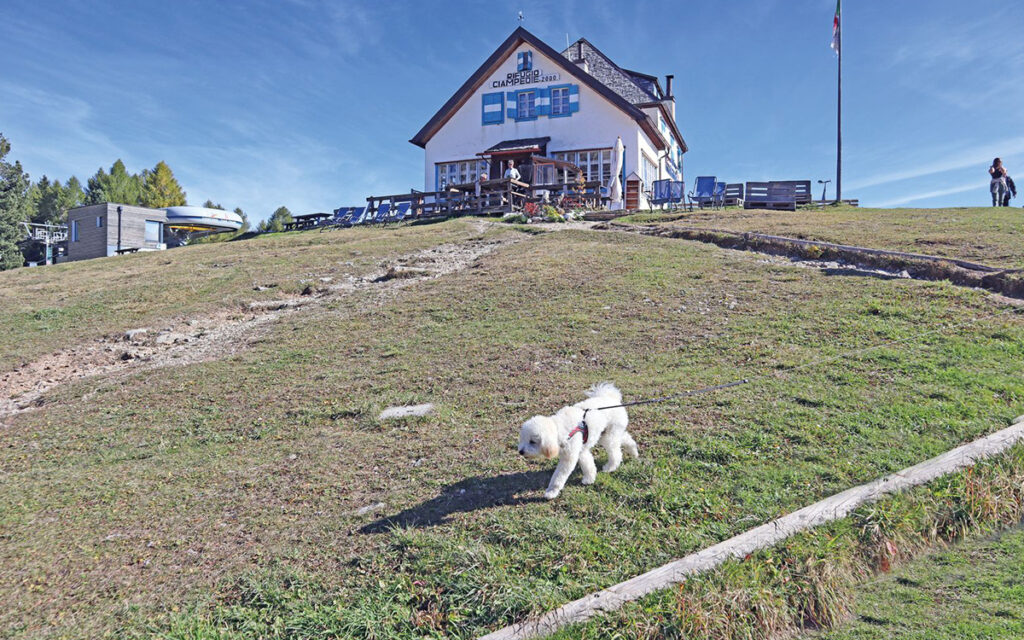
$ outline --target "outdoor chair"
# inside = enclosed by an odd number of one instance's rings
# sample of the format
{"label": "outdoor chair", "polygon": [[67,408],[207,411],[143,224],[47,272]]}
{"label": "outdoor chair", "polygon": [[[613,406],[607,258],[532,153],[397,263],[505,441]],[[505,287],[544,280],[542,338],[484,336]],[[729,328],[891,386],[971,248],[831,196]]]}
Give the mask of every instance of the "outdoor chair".
{"label": "outdoor chair", "polygon": [[651,205],[655,205],[660,206],[671,202],[671,180],[665,179],[660,180],[656,180],[652,182],[651,197],[649,201]]}
{"label": "outdoor chair", "polygon": [[349,227],[361,224],[365,222],[366,207],[354,207],[351,216],[348,222],[343,225]]}
{"label": "outdoor chair", "polygon": [[695,203],[699,208],[704,208],[705,205],[714,205],[714,194],[717,182],[716,177],[712,176],[697,177],[694,189],[690,194],[690,199],[691,205]]}
{"label": "outdoor chair", "polygon": [[375,215],[369,222],[374,224],[383,223],[389,214],[391,209],[391,202],[384,202],[379,204]]}
{"label": "outdoor chair", "polygon": [[330,221],[329,226],[347,226],[351,220],[355,209],[354,207],[343,207],[336,210],[334,219]]}
{"label": "outdoor chair", "polygon": [[726,183],[722,182],[716,182],[715,187],[713,194],[713,205],[717,207],[724,207],[724,198],[726,186]]}
{"label": "outdoor chair", "polygon": [[398,203],[392,216],[392,221],[400,222],[406,217],[410,210],[412,203],[410,202],[402,202]]}

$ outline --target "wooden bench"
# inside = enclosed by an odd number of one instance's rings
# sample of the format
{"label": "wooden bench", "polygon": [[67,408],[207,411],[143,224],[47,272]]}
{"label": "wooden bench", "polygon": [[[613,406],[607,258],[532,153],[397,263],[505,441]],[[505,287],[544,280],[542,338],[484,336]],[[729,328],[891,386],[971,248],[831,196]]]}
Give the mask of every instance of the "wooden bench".
{"label": "wooden bench", "polygon": [[743,203],[744,209],[756,209],[788,210],[796,211],[796,186],[783,182],[747,182],[745,197]]}
{"label": "wooden bench", "polygon": [[794,181],[773,181],[769,184],[782,185],[790,185],[794,187],[796,204],[801,205],[810,204],[813,200],[811,193],[811,180],[796,180]]}
{"label": "wooden bench", "polygon": [[741,206],[744,201],[744,183],[734,183],[732,184],[726,184],[723,202],[724,206]]}

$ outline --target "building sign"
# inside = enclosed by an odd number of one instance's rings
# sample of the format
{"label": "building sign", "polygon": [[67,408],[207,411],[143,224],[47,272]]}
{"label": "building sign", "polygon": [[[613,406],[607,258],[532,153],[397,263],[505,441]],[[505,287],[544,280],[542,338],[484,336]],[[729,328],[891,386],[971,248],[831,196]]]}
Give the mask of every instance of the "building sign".
{"label": "building sign", "polygon": [[533,68],[532,52],[527,51],[517,54],[517,71],[508,73],[505,78],[492,80],[491,88],[502,88],[559,81],[560,77],[559,73],[546,73],[542,70]]}

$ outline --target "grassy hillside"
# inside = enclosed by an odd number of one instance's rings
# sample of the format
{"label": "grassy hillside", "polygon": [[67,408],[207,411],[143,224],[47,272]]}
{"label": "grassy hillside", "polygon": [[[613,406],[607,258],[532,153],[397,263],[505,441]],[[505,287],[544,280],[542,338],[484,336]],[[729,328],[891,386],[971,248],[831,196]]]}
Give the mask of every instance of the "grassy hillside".
{"label": "grassy hillside", "polygon": [[[75,637],[117,633],[182,638],[274,636],[471,637],[684,555],[839,490],[904,467],[1007,424],[1024,406],[1024,325],[987,294],[942,283],[836,275],[692,242],[581,230],[536,234],[457,221],[424,227],[297,234],[0,274],[3,363],[11,369],[58,349],[137,327],[208,317],[314,286],[316,303],[276,318],[227,352],[163,367],[133,366],[56,386],[31,410],[7,417],[0,457],[0,561],[9,579],[0,584],[0,627],[14,637]],[[553,465],[527,463],[514,454],[518,426],[525,418],[575,401],[596,380],[614,379],[630,400],[745,377],[759,376],[756,384],[685,403],[647,406],[630,413],[642,458],[584,488],[577,473],[555,503],[539,499]],[[468,267],[437,278],[357,280],[399,261],[430,266],[429,248],[477,246],[498,243]],[[386,405],[430,401],[439,407],[434,415],[381,424],[375,416]],[[837,363],[787,372],[788,367],[892,339],[900,344]],[[352,275],[360,286],[331,289]]]}
{"label": "grassy hillside", "polygon": [[756,232],[805,239],[927,254],[973,261],[998,267],[1024,268],[1024,245],[1020,240],[1024,235],[1024,212],[1019,208],[882,209],[844,207],[817,209],[801,209],[795,212],[735,209],[713,210],[699,210],[666,214],[639,214],[630,218],[638,222],[657,222],[744,232]]}
{"label": "grassy hillside", "polygon": [[996,538],[962,544],[921,559],[864,587],[858,596],[852,621],[831,632],[813,636],[821,640],[878,640],[895,637],[911,640],[960,640],[964,638],[1009,639],[1024,637],[1024,580],[1019,569],[1024,565],[1024,531],[1018,529]]}

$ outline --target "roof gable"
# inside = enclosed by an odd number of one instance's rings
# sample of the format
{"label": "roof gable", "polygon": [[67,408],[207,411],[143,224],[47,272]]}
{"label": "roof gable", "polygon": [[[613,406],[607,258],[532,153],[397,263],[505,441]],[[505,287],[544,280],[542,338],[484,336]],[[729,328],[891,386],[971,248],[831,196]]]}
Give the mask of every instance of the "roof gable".
{"label": "roof gable", "polygon": [[[589,74],[632,104],[637,104],[653,102],[658,100],[659,96],[652,91],[653,87],[649,81],[642,83],[638,82],[640,74],[622,69],[612,61],[602,52],[584,38],[580,38],[577,42],[569,46],[561,55],[575,63],[584,59],[587,63]],[[644,76],[649,80],[652,76]]]}
{"label": "roof gable", "polygon": [[529,44],[548,58],[563,71],[599,94],[639,123],[657,146],[663,143],[656,128],[645,113],[616,91],[608,87],[525,29],[520,26],[500,45],[409,142],[424,148],[427,143],[454,114],[460,108],[464,105],[485,80],[499,68],[518,46],[524,43]]}

